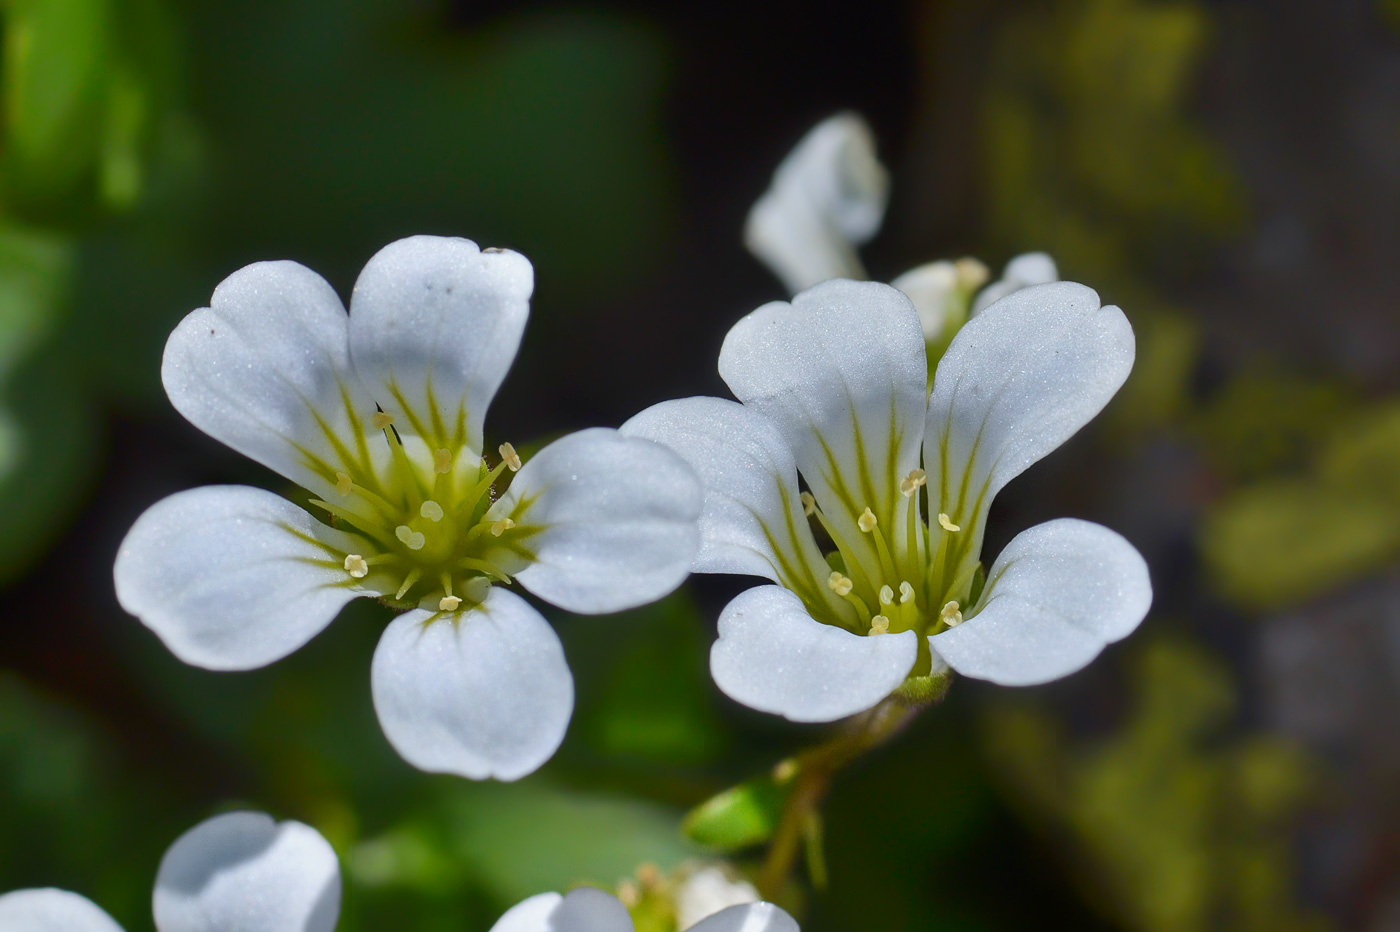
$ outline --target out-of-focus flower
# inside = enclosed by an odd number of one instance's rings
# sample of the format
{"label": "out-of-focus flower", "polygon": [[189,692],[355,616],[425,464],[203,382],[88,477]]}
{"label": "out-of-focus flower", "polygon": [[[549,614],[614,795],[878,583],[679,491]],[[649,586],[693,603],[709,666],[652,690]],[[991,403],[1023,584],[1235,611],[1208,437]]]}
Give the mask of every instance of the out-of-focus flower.
{"label": "out-of-focus flower", "polygon": [[[263,813],[243,811],[218,815],[190,829],[168,849],[160,864],[152,900],[157,932],[332,932],[340,910],[341,882],[337,857],[329,844],[316,830],[296,821],[277,823]],[[81,895],[52,888],[21,890],[0,896],[0,930],[7,932],[122,932],[106,912]]]}
{"label": "out-of-focus flower", "polygon": [[[623,903],[614,896],[595,888],[582,887],[562,896],[557,893],[539,894],[518,904],[507,912],[492,928],[491,932],[634,932],[634,923]],[[694,932],[800,932],[796,921],[780,908],[770,903],[759,902],[731,906],[705,918],[695,925],[680,924],[679,929]]]}
{"label": "out-of-focus flower", "polygon": [[[719,687],[739,702],[798,721],[829,721],[869,709],[897,689],[924,690],[947,669],[1008,685],[1036,684],[1071,674],[1137,626],[1152,600],[1147,568],[1138,552],[1116,533],[1090,522],[1063,518],[1031,528],[1013,539],[985,573],[979,560],[988,508],[1002,486],[1064,442],[1103,408],[1125,379],[1134,361],[1134,335],[1123,313],[1080,284],[1059,283],[1023,289],[993,305],[962,327],[939,364],[931,395],[926,390],[925,338],[910,299],[888,285],[835,280],[756,310],[733,326],[720,351],[719,372],[741,402],[699,397],[663,402],[623,424],[622,433],[668,443],[693,465],[707,489],[695,572],[750,574],[774,581],[736,596],[721,615],[710,667]],[[824,554],[808,518],[815,520],[832,548]]]}
{"label": "out-of-focus flower", "polygon": [[679,929],[688,929],[698,924],[701,920],[735,906],[754,903],[762,899],[758,891],[750,882],[733,876],[717,865],[700,866],[683,878],[677,887],[675,894],[675,907]]}
{"label": "out-of-focus flower", "polygon": [[[744,234],[745,246],[771,269],[793,294],[832,278],[866,279],[867,275],[856,250],[874,236],[882,224],[888,199],[889,174],[877,157],[873,133],[860,115],[846,112],[828,118],[809,131],[778,167],[769,188],[749,212]],[[910,298],[919,314],[927,343],[945,343],[965,319],[1020,288],[1059,280],[1055,262],[1045,253],[1029,253],[1010,260],[1001,278],[978,293],[989,277],[986,266],[976,259],[941,260],[916,267],[890,282]]]}
{"label": "out-of-focus flower", "polygon": [[[385,735],[404,758],[420,769],[510,780],[534,771],[559,747],[573,708],[573,683],[559,640],[539,612],[501,585],[515,580],[554,605],[583,614],[614,612],[655,600],[681,584],[697,547],[701,489],[689,467],[668,448],[606,429],[584,430],[550,443],[526,464],[508,442],[492,467],[483,456],[483,417],[516,354],[528,313],[534,270],[518,252],[479,248],[470,240],[420,236],[391,243],[370,260],[355,285],[349,317],[332,288],[312,271],[292,262],[258,263],[235,273],[218,287],[209,306],[187,315],[167,342],[161,377],[173,404],[192,424],[312,492],[311,506],[329,516],[329,525],[272,492],[237,486],[207,487],[172,495],[142,514],[122,544],[114,569],[118,599],[186,662],[215,670],[246,670],[277,661],[309,641],[357,596],[374,596],[405,610],[381,637],[372,665],[373,699]],[[509,488],[497,497],[492,489],[509,477]]]}

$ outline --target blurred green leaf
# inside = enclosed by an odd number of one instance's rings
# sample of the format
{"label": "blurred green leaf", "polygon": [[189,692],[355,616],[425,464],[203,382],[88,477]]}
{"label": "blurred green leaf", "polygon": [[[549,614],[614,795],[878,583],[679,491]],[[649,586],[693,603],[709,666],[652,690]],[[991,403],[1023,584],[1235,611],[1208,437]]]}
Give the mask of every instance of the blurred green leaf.
{"label": "blurred green leaf", "polygon": [[19,359],[35,346],[55,323],[63,310],[65,295],[73,269],[74,247],[69,239],[61,235],[9,225],[0,225],[0,384]]}
{"label": "blurred green leaf", "polygon": [[690,839],[716,852],[736,852],[768,841],[777,827],[788,792],[787,788],[778,784],[771,776],[763,776],[732,787],[704,802],[687,814],[683,823],[683,830]]}

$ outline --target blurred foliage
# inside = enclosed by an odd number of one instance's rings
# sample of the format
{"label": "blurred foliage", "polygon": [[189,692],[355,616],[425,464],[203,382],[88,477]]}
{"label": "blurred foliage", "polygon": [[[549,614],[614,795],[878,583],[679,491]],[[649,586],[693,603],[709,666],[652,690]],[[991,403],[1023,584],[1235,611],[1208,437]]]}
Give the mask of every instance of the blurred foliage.
{"label": "blurred foliage", "polygon": [[1108,915],[1141,932],[1194,932],[1198,930],[1322,930],[1329,924],[1295,905],[1290,828],[1314,777],[1297,748],[1275,738],[1240,733],[1231,726],[1237,696],[1226,667],[1201,649],[1179,641],[1159,640],[1138,649],[1132,671],[1135,701],[1122,727],[1109,737],[1089,744],[1069,741],[1058,722],[1026,703],[989,711],[985,724],[987,752],[1029,817],[1044,825],[1049,847],[1068,846],[1082,890]]}
{"label": "blurred foliage", "polygon": [[730,788],[707,800],[687,815],[682,826],[686,835],[699,844],[719,852],[734,852],[767,842],[777,827],[787,795],[786,788],[771,776],[765,775]]}

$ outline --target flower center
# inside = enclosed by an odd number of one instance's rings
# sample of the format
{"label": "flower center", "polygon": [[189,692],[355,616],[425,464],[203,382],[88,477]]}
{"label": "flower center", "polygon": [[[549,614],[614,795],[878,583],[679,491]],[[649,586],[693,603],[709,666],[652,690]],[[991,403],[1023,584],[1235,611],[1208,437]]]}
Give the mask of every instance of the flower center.
{"label": "flower center", "polygon": [[[487,516],[496,499],[496,485],[506,472],[517,472],[523,463],[510,443],[499,447],[500,461],[493,469],[460,441],[449,448],[430,449],[415,438],[405,441],[393,426],[392,416],[376,411],[369,423],[381,436],[360,436],[360,457],[343,457],[347,468],[335,473],[333,500],[312,499],[312,504],[328,511],[332,525],[354,538],[355,550],[344,555],[343,569],[349,577],[380,593],[383,599],[398,607],[422,607],[450,613],[481,602],[493,582],[506,582],[529,561],[523,543],[533,529],[517,525],[511,517]],[[375,445],[386,443],[388,456]]]}

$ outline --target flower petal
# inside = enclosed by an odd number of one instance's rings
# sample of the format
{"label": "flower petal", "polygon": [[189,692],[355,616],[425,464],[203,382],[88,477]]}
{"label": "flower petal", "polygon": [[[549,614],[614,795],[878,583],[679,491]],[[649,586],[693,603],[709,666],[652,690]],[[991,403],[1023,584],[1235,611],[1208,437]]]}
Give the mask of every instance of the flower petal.
{"label": "flower petal", "polygon": [[830,722],[869,709],[886,697],[903,682],[916,661],[918,638],[913,631],[863,637],[813,619],[795,594],[781,587],[768,585],[746,590],[730,602],[719,618],[719,638],[711,649],[710,664],[714,680],[721,690],[741,704],[799,722]]}
{"label": "flower petal", "polygon": [[751,904],[732,906],[692,926],[688,932],[800,932],[798,924],[788,913],[772,903],[762,902]]}
{"label": "flower petal", "polygon": [[633,932],[634,926],[628,911],[617,898],[601,890],[590,887],[580,887],[561,897],[558,893],[540,894],[523,901],[504,914],[489,932]]}
{"label": "flower petal", "polygon": [[1065,442],[1103,408],[1126,379],[1136,351],[1131,326],[1117,306],[1101,307],[1096,292],[1082,285],[1064,282],[1025,288],[995,304],[963,326],[938,365],[929,405],[925,457],[932,513],[947,513],[953,523],[963,527],[964,554],[978,554],[986,511],[996,493],[1021,472]]}
{"label": "flower petal", "polygon": [[167,340],[162,363],[162,380],[173,406],[197,428],[302,486],[324,495],[335,487],[336,472],[367,464],[369,453],[357,443],[375,404],[350,367],[346,313],[334,290],[317,274],[295,262],[262,262],[245,267],[224,280],[214,292],[210,305],[186,316]]}
{"label": "flower petal", "polygon": [[692,568],[694,572],[757,575],[816,596],[840,614],[850,607],[823,586],[812,586],[811,581],[824,579],[829,570],[803,513],[796,464],[784,438],[769,419],[742,404],[720,398],[695,397],[664,402],[639,413],[622,426],[620,433],[660,442],[676,451],[696,472],[704,487],[704,502],[699,521],[700,547]]}
{"label": "flower petal", "polygon": [[14,891],[0,896],[0,929],[4,932],[122,932],[121,927],[104,911],[82,895],[53,888],[39,888]]}
{"label": "flower petal", "polygon": [[595,428],[570,434],[548,445],[524,465],[490,515],[511,518],[517,524],[518,545],[529,564],[514,575],[534,594],[570,611],[589,614],[613,612],[651,602],[674,590],[688,575],[699,544],[698,520],[704,493],[692,469],[673,450],[649,440],[621,436],[615,429]]}
{"label": "flower petal", "polygon": [[276,822],[265,813],[242,811],[218,815],[199,824],[174,841],[161,860],[152,901],[158,932],[333,932],[340,910],[341,880],[336,853],[315,829],[296,821]]}
{"label": "flower petal", "polygon": [[346,603],[363,593],[343,569],[344,555],[354,546],[352,537],[321,524],[296,505],[267,491],[243,486],[210,486],[174,494],[150,507],[136,522],[121,544],[113,571],[120,605],[154,631],[174,654],[187,663],[215,670],[245,670],[264,666],[293,652],[326,627]]}
{"label": "flower petal", "polygon": [[969,314],[973,317],[997,301],[1025,287],[1059,281],[1058,269],[1052,257],[1043,252],[1021,254],[1008,262],[1000,279],[988,285],[974,299]]}
{"label": "flower petal", "polygon": [[414,235],[385,246],[368,262],[356,283],[351,301],[350,343],[355,369],[402,432],[414,433],[434,448],[456,448],[461,445],[480,454],[485,413],[516,356],[528,314],[534,271],[525,256],[507,249],[481,249],[469,239]]}
{"label": "flower petal", "polygon": [[879,560],[870,537],[859,530],[857,520],[867,506],[885,528],[903,527],[904,499],[898,492],[898,482],[917,466],[924,427],[927,377],[924,339],[918,316],[908,298],[889,285],[838,280],[821,284],[798,295],[791,304],[773,301],[741,319],[726,336],[719,359],[719,372],[738,399],[776,423],[825,515],[858,553],[869,578],[880,579]]}
{"label": "flower petal", "polygon": [[564,737],[573,706],[573,682],[558,637],[542,616],[519,596],[494,586],[480,606],[451,617],[418,609],[399,616],[386,629],[375,652],[371,674],[375,708],[386,737],[404,759],[419,769],[485,779],[515,780],[534,771],[552,756]]}
{"label": "flower petal", "polygon": [[1120,535],[1098,524],[1075,519],[1059,519],[1029,528],[1012,540],[993,563],[984,592],[963,623],[930,638],[930,646],[961,674],[1006,685],[1034,685],[1064,677],[1086,666],[1107,645],[1128,636],[1145,616],[1153,596],[1147,567],[1138,551]]}
{"label": "flower petal", "polygon": [[755,204],[746,221],[744,240],[749,251],[771,268],[793,294],[832,277],[865,278],[863,268],[854,249],[877,233],[883,219],[889,189],[889,175],[876,156],[874,138],[868,126],[858,115],[843,112],[824,121],[810,131],[778,167],[769,190]]}
{"label": "flower petal", "polygon": [[987,268],[975,259],[964,258],[956,261],[940,260],[916,267],[904,273],[892,281],[891,285],[907,295],[918,311],[926,342],[931,343],[942,338],[950,338],[954,329],[966,319],[971,293],[986,280]]}

